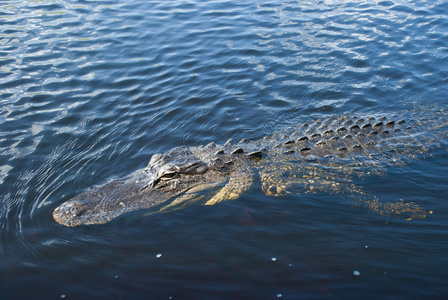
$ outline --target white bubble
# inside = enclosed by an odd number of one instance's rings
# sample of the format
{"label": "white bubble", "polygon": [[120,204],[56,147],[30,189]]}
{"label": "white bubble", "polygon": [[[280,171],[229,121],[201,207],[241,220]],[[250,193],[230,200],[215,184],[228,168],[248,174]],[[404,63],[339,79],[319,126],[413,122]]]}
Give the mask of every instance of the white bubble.
{"label": "white bubble", "polygon": [[158,254],[157,253],[156,258],[160,258],[162,255],[163,254]]}
{"label": "white bubble", "polygon": [[280,292],[278,295],[277,293],[277,298],[281,298],[282,296],[282,294]]}
{"label": "white bubble", "polygon": [[356,270],[352,273],[356,276],[359,276],[360,274],[360,272]]}
{"label": "white bubble", "polygon": [[67,295],[63,294],[59,297],[62,299],[66,298],[66,296]]}
{"label": "white bubble", "polygon": [[274,257],[271,258],[272,261],[276,261],[278,259]]}

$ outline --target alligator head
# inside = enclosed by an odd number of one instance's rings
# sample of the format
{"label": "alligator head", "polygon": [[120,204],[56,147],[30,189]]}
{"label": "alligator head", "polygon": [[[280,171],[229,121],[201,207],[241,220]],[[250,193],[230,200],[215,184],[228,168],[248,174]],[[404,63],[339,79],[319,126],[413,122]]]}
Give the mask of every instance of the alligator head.
{"label": "alligator head", "polygon": [[132,174],[125,178],[114,180],[104,185],[85,192],[64,203],[55,209],[52,217],[60,224],[71,227],[80,225],[103,224],[123,214],[134,211],[156,207],[194,187],[206,183],[223,180],[225,175],[221,169],[214,168],[195,156],[188,147],[179,147],[165,153],[153,155],[147,167]]}

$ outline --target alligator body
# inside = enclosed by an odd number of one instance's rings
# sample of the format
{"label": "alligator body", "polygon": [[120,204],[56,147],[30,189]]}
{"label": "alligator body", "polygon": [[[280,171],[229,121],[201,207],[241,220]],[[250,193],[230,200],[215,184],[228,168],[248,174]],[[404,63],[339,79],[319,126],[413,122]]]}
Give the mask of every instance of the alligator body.
{"label": "alligator body", "polygon": [[213,205],[223,201],[236,199],[252,187],[260,187],[266,195],[278,196],[300,192],[319,193],[323,192],[347,197],[357,203],[380,214],[408,218],[424,218],[426,211],[414,204],[401,201],[386,203],[379,201],[375,196],[367,195],[360,186],[356,185],[364,176],[380,175],[391,166],[401,166],[411,159],[419,159],[427,156],[446,145],[446,114],[441,110],[431,112],[431,117],[402,119],[390,116],[365,118],[344,116],[312,121],[254,142],[246,140],[235,143],[231,140],[221,146],[214,143],[196,147],[179,147],[165,153],[153,155],[147,167],[124,178],[115,180],[85,192],[62,204],[54,210],[53,217],[60,224],[71,227],[80,225],[103,224],[119,216],[133,211],[144,210],[154,213],[171,211],[197,202],[207,205]]}

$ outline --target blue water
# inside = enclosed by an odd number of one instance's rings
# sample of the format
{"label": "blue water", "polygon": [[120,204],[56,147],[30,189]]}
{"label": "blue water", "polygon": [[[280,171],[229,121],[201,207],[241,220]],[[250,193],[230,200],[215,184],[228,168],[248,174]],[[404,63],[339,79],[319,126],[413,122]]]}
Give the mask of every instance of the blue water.
{"label": "blue water", "polygon": [[405,0],[382,1],[363,0],[351,1],[141,1],[10,0],[0,2],[0,299],[397,299],[444,299],[448,293],[448,214],[447,189],[448,153],[444,146],[425,159],[412,161],[402,167],[393,167],[383,176],[366,176],[363,189],[385,201],[406,200],[432,212],[426,219],[409,221],[378,215],[341,197],[324,194],[305,194],[271,198],[256,190],[242,195],[239,199],[212,206],[193,206],[180,211],[141,218],[126,218],[99,226],[67,228],[55,223],[51,214],[57,206],[91,187],[128,174],[146,165],[152,154],[180,146],[247,138],[255,140],[309,118],[345,115],[393,113],[399,115],[403,107],[444,109],[448,103],[448,3],[444,1]]}

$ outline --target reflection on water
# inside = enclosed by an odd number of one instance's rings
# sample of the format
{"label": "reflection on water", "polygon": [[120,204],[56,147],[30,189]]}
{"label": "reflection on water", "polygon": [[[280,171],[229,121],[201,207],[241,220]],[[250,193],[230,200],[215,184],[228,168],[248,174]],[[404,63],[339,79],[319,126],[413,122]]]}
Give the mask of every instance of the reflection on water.
{"label": "reflection on water", "polygon": [[45,0],[41,1],[0,1],[0,229],[0,299],[20,299],[25,297],[83,299],[89,296],[108,299],[263,298],[368,298],[372,295],[393,298],[436,298],[446,294],[446,207],[444,199],[448,158],[445,144],[424,160],[416,160],[403,167],[389,167],[385,176],[371,176],[362,183],[368,193],[376,194],[381,201],[406,200],[433,212],[426,219],[409,222],[375,215],[366,210],[354,208],[348,199],[323,193],[268,197],[258,191],[249,192],[237,200],[210,207],[197,206],[166,214],[119,220],[106,225],[68,229],[55,223],[50,214],[56,206],[91,187],[144,167],[152,154],[183,145],[189,146],[245,138],[254,140],[309,119],[343,115],[402,114],[401,107],[415,106],[416,111],[435,106],[443,110],[447,103],[447,9],[444,1],[272,1],[257,2],[219,1],[97,1]]}

